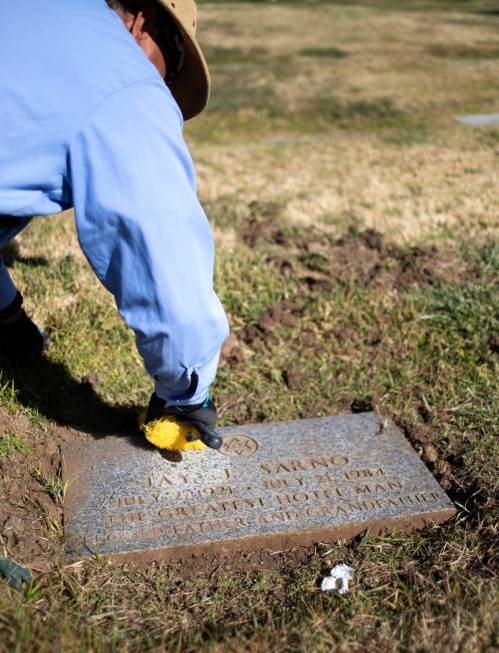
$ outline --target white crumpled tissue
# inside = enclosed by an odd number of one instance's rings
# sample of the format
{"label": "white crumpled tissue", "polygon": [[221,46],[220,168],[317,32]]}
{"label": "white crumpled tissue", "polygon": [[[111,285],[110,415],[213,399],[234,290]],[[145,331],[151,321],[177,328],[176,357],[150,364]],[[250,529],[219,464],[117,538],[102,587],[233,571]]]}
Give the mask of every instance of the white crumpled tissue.
{"label": "white crumpled tissue", "polygon": [[321,591],[329,591],[334,590],[341,594],[347,593],[349,583],[353,577],[353,569],[349,566],[343,563],[334,566],[331,570],[330,575],[324,578],[321,584]]}

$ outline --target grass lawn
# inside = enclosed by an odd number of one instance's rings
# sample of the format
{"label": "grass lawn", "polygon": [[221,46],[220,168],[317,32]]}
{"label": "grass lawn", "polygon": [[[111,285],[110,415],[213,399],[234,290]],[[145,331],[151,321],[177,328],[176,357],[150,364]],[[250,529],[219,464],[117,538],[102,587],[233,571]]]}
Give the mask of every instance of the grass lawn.
{"label": "grass lawn", "polygon": [[[362,536],[350,542],[327,542],[273,554],[264,551],[136,567],[99,558],[68,566],[63,555],[62,509],[65,489],[60,483],[60,443],[128,427],[152,390],[134,346],[133,336],[119,320],[112,298],[99,285],[78,248],[71,212],[33,222],[5,255],[29,312],[52,339],[46,359],[15,370],[5,368],[0,378],[0,542],[4,554],[33,569],[33,584],[18,593],[0,579],[0,651],[236,651],[497,651],[497,516],[499,297],[498,195],[499,127],[470,128],[455,121],[457,115],[498,112],[499,12],[491,1],[428,0],[311,2],[212,2],[200,4],[200,33],[212,74],[213,90],[208,111],[185,128],[198,173],[199,193],[213,227],[217,248],[216,287],[229,315],[233,336],[225,349],[214,390],[222,425],[326,415],[351,410],[352,404],[372,406],[392,416],[459,509],[453,521],[409,535]],[[352,591],[343,596],[320,593],[320,580],[337,561],[354,567]]]}

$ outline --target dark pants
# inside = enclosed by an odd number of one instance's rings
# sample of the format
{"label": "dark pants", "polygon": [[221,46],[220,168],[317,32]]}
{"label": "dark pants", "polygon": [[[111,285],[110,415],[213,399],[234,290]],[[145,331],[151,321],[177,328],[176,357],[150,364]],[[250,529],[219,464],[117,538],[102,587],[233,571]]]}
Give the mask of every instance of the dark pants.
{"label": "dark pants", "polygon": [[[0,248],[4,247],[10,241],[21,231],[25,228],[32,218],[28,217],[0,216]],[[1,256],[0,257],[0,310],[12,303],[16,296],[17,290],[11,279],[8,271]]]}

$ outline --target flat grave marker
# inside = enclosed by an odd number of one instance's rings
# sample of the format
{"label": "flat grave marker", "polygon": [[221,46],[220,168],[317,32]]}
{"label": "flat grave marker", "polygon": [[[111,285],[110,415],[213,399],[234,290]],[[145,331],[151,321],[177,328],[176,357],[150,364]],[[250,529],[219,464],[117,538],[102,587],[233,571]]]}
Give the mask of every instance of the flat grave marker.
{"label": "flat grave marker", "polygon": [[206,551],[226,552],[251,548],[280,549],[298,544],[352,537],[367,529],[377,532],[413,529],[449,519],[455,512],[454,506],[393,422],[374,413],[360,413],[277,423],[220,429],[224,439],[223,449],[182,452],[175,463],[172,456],[151,447],[142,438],[110,437],[65,445],[63,449],[63,481],[69,483],[64,503],[65,533],[69,536],[68,553],[75,559],[95,553],[118,556],[123,559],[154,559],[164,557],[179,557]]}
{"label": "flat grave marker", "polygon": [[499,124],[499,113],[493,113],[491,114],[475,114],[457,117],[457,120],[462,123],[474,127],[485,127]]}

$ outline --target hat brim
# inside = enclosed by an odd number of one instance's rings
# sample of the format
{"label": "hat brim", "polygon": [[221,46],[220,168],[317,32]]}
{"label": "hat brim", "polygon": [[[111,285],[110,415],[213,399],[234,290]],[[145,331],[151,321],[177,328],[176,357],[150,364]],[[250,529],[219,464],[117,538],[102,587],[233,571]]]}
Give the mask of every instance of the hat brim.
{"label": "hat brim", "polygon": [[210,81],[208,69],[204,56],[198,43],[185,30],[175,14],[171,10],[161,2],[164,8],[173,19],[181,32],[185,46],[185,61],[178,78],[168,85],[180,108],[185,120],[191,119],[203,111],[207,104],[210,92]]}

